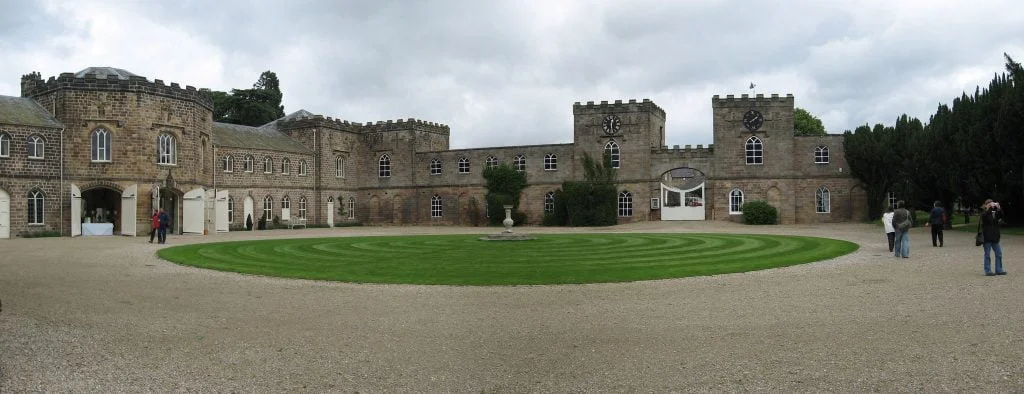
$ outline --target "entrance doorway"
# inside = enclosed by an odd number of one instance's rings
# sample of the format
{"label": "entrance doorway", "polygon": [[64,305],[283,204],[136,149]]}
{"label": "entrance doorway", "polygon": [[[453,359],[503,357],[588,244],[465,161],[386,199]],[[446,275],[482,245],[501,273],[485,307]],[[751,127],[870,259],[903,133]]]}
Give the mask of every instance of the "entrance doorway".
{"label": "entrance doorway", "polygon": [[170,225],[168,229],[168,233],[173,234],[180,234],[181,224],[179,209],[180,194],[173,190],[166,188],[159,188],[159,208],[160,208],[166,211],[170,220]]}
{"label": "entrance doorway", "polygon": [[81,192],[81,216],[84,223],[109,223],[113,225],[113,234],[120,234],[122,227],[121,218],[122,192],[113,189],[104,187],[99,187],[87,190]]}
{"label": "entrance doorway", "polygon": [[675,168],[663,174],[661,180],[661,220],[705,220],[706,216],[704,191],[706,176],[699,170],[692,168]]}
{"label": "entrance doorway", "polygon": [[10,196],[4,190],[0,190],[0,239],[5,239],[10,238]]}

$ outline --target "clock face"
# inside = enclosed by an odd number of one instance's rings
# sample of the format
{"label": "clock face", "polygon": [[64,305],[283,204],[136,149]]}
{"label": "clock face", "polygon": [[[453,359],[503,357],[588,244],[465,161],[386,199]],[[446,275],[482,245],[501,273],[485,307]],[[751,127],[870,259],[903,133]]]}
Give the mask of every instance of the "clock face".
{"label": "clock face", "polygon": [[751,131],[755,131],[761,128],[763,124],[764,120],[763,115],[758,111],[754,110],[748,110],[744,115],[742,119],[743,124],[747,129]]}
{"label": "clock face", "polygon": [[613,134],[617,133],[620,129],[621,121],[619,117],[615,115],[607,115],[603,120],[602,125],[603,131],[607,134]]}

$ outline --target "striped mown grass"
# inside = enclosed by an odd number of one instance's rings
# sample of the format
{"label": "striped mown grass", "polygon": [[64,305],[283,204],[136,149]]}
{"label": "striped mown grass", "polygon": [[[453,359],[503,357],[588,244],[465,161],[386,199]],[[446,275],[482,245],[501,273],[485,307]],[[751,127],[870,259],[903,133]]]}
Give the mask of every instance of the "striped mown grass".
{"label": "striped mown grass", "polygon": [[850,242],[816,237],[731,234],[541,234],[528,241],[481,241],[477,235],[343,237],[246,241],[194,244],[160,249],[159,257],[180,264],[217,270],[278,277],[365,283],[452,285],[524,285],[622,282],[710,275],[767,269],[823,260],[854,252],[859,246]]}

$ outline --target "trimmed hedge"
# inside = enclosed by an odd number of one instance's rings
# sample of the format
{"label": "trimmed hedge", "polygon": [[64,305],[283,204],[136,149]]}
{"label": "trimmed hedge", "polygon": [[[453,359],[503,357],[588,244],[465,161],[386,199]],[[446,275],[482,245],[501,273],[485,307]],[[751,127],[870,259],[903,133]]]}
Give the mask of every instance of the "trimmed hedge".
{"label": "trimmed hedge", "polygon": [[749,201],[742,205],[743,220],[745,224],[760,225],[766,225],[777,224],[777,220],[778,212],[776,208],[771,206],[765,201]]}

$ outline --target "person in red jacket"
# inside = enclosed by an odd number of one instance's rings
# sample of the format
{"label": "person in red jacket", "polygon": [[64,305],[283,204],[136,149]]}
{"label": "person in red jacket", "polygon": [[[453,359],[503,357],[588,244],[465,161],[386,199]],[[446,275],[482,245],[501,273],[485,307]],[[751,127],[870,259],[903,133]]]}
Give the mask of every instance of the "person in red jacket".
{"label": "person in red jacket", "polygon": [[151,219],[151,231],[149,243],[152,243],[154,238],[157,233],[159,226],[159,211],[155,209]]}

